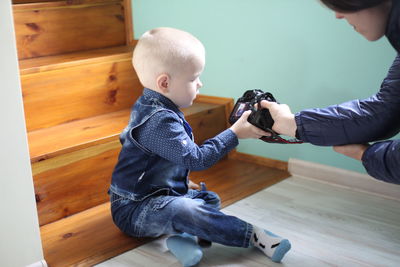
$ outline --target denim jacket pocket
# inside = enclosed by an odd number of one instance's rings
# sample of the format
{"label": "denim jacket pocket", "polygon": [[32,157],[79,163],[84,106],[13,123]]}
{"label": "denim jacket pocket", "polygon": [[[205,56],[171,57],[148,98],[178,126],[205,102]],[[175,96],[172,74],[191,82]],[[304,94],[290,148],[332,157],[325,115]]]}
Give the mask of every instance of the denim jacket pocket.
{"label": "denim jacket pocket", "polygon": [[110,203],[112,207],[115,207],[121,205],[125,205],[130,202],[132,202],[132,200],[130,199],[119,195],[111,192],[110,197]]}
{"label": "denim jacket pocket", "polygon": [[151,206],[153,211],[155,211],[159,210],[163,208],[167,205],[172,201],[176,199],[178,197],[174,196],[159,196],[157,197],[153,198]]}

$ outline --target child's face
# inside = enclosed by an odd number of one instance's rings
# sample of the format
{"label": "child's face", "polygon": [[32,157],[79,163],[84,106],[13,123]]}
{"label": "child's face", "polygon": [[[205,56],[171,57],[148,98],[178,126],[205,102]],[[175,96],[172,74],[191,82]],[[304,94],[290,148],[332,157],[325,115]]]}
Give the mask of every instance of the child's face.
{"label": "child's face", "polygon": [[169,87],[171,91],[170,92],[169,97],[179,108],[183,108],[191,106],[193,102],[199,92],[199,90],[203,85],[200,80],[200,76],[204,68],[205,63],[204,54],[203,56],[199,56],[191,60],[191,62],[184,66],[180,72],[171,77],[170,83]]}

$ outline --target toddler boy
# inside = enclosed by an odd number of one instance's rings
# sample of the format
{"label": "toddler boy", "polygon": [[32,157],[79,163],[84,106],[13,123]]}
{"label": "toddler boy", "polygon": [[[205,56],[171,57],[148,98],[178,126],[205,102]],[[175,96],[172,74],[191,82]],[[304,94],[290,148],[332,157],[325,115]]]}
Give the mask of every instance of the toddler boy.
{"label": "toddler boy", "polygon": [[[230,246],[243,247],[256,246],[275,262],[279,262],[290,248],[289,241],[257,227],[233,216],[229,216],[219,211],[220,201],[218,195],[205,189],[193,190],[188,187],[188,175],[190,170],[203,170],[213,165],[237,145],[240,138],[258,138],[268,134],[247,122],[249,110],[232,126],[199,146],[194,143],[191,127],[186,121],[180,108],[190,107],[202,86],[200,77],[205,65],[205,49],[201,42],[189,33],[174,28],[157,28],[144,33],[134,49],[133,64],[141,83],[145,88],[142,95],[133,106],[129,123],[120,136],[122,147],[117,164],[114,170],[110,188],[112,216],[115,223],[123,232],[136,237],[158,237],[165,234],[183,234]],[[198,258],[187,265],[195,264]]]}

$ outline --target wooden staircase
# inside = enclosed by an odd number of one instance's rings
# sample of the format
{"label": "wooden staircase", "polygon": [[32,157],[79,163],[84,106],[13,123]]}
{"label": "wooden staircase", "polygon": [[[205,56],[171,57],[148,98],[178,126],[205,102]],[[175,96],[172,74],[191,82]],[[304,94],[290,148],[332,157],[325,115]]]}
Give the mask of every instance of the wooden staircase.
{"label": "wooden staircase", "polygon": [[[140,245],[148,240],[128,237],[115,228],[110,215],[107,191],[120,148],[118,136],[127,123],[131,106],[141,93],[142,88],[131,64],[132,51],[136,42],[133,38],[131,0],[13,0],[14,19],[28,137],[38,213],[45,259],[50,266],[90,266]],[[192,179],[197,182],[205,181],[210,189],[220,194],[225,206],[281,180],[289,176],[286,163],[233,152],[210,170],[192,173]],[[199,96],[193,106],[184,110],[185,115],[194,130],[196,140],[199,144],[228,127],[227,118],[234,101],[229,98]]]}

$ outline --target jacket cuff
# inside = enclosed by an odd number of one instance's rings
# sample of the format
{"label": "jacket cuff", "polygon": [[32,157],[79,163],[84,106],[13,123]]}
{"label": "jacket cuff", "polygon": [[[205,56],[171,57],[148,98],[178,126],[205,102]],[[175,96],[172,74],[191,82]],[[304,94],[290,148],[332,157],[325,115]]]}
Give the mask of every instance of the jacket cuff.
{"label": "jacket cuff", "polygon": [[[384,180],[378,177],[378,176],[382,171],[378,170],[382,167],[382,162],[380,158],[381,157],[377,157],[376,152],[376,147],[379,147],[378,143],[375,143],[367,148],[364,152],[361,159],[363,165],[368,174],[373,177],[380,180]],[[378,162],[379,159],[379,164]]]}
{"label": "jacket cuff", "polygon": [[229,128],[222,132],[218,135],[219,139],[223,142],[228,150],[229,151],[236,147],[239,143],[238,139],[236,135],[232,130]]}
{"label": "jacket cuff", "polygon": [[299,111],[298,113],[296,113],[294,118],[296,123],[297,128],[296,130],[295,137],[298,139],[303,141],[304,142],[308,142],[308,139],[304,132],[305,132],[301,119],[301,116]]}
{"label": "jacket cuff", "polygon": [[365,151],[361,159],[362,163],[366,170],[369,175],[379,180],[391,183],[400,184],[400,169],[398,164],[400,157],[400,140],[388,140],[387,141],[379,142],[375,143],[369,147]]}

